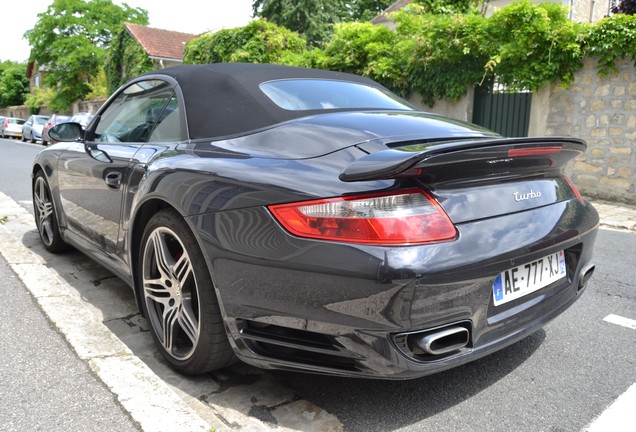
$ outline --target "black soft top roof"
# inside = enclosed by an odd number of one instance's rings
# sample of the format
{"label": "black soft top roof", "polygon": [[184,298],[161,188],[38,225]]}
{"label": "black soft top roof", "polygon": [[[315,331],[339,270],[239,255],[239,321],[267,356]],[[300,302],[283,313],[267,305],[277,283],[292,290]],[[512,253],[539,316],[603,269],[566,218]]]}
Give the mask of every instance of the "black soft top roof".
{"label": "black soft top roof", "polygon": [[190,139],[211,138],[240,134],[309,115],[344,110],[312,110],[298,111],[281,109],[260,90],[259,85],[265,82],[284,79],[324,79],[350,81],[386,90],[379,84],[369,79],[351,74],[322,70],[267,64],[235,63],[220,63],[203,65],[186,65],[173,67],[149,73],[144,75],[166,75],[176,79],[184,95]]}

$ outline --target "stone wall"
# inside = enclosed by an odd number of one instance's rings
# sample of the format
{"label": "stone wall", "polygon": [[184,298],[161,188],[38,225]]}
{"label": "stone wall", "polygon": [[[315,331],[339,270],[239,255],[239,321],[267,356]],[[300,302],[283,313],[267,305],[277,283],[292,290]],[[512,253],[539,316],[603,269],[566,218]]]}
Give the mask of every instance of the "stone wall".
{"label": "stone wall", "polygon": [[590,59],[585,62],[584,68],[575,74],[575,81],[567,90],[558,85],[549,86],[533,95],[530,135],[567,135],[585,139],[588,144],[588,151],[569,166],[568,174],[583,194],[593,197],[636,204],[636,74],[632,61],[618,61],[619,73],[603,78],[596,73],[596,60]]}
{"label": "stone wall", "polygon": [[[557,84],[545,87],[533,94],[528,136],[544,136],[548,135],[571,136],[584,139],[588,144],[587,152],[568,166],[566,173],[586,196],[614,201],[636,204],[636,74],[632,61],[618,60],[619,73],[601,78],[596,71],[596,60],[588,59],[582,69],[575,73],[575,80],[567,90]],[[436,103],[432,108],[419,104],[423,109],[465,121],[472,119],[473,103],[472,91],[457,103]],[[411,96],[410,101],[418,105],[419,98]]]}

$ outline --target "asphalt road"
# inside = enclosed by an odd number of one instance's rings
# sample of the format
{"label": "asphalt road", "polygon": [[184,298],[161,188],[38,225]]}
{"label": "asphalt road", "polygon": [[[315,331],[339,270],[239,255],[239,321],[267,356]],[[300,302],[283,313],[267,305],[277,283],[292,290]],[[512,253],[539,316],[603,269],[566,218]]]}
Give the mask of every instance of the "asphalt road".
{"label": "asphalt road", "polygon": [[[220,415],[230,429],[248,429],[232,413],[238,413],[258,425],[277,430],[321,430],[319,418],[329,417],[330,430],[361,431],[582,431],[636,381],[636,330],[606,321],[607,316],[615,315],[636,321],[636,234],[600,229],[595,255],[597,269],[582,298],[567,311],[537,333],[493,355],[456,369],[420,379],[401,382],[348,379],[273,371],[262,371],[243,365],[208,376],[194,379],[177,377],[159,363],[147,336],[140,332],[137,339],[132,339],[128,329],[136,319],[127,316],[125,325],[108,324],[110,329],[120,338],[166,382],[176,387],[184,399],[194,400],[193,405],[202,417]],[[41,146],[0,140],[0,190],[30,210],[30,163]],[[64,272],[66,268],[82,268],[80,278],[90,281],[106,281],[113,293],[124,292],[121,284],[79,254],[54,257],[42,254],[48,263]],[[3,321],[13,320],[9,327],[1,327],[7,333],[33,309],[37,310],[34,304],[27,302],[12,308],[12,316],[0,316]],[[0,412],[10,412],[22,406],[19,398],[9,399],[10,388],[3,382],[0,398],[10,402]],[[106,307],[99,303],[101,295],[85,295],[98,309]],[[12,368],[10,362],[1,362],[3,375]],[[42,338],[60,336],[51,330],[42,333]],[[56,361],[44,358],[44,364]],[[294,412],[300,404],[306,408]],[[36,343],[26,339],[25,345]]]}
{"label": "asphalt road", "polygon": [[14,274],[7,266],[4,259],[0,257],[0,276],[4,282],[0,286],[0,295],[4,303],[0,311],[0,332],[3,336],[0,363],[0,431],[78,431],[82,430],[117,431],[139,431],[136,425],[115,399],[114,395],[94,376],[86,364],[79,360],[63,338],[43,315]]}

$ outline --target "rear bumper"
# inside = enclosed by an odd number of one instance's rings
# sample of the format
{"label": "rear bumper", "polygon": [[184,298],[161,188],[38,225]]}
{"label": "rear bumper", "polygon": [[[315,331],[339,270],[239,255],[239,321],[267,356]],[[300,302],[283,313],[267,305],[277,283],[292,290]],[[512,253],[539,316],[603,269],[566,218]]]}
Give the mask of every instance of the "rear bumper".
{"label": "rear bumper", "polygon": [[[264,368],[276,368],[342,375],[398,379],[412,378],[442,371],[471,361],[501,349],[535,332],[574,303],[583,291],[579,281],[582,270],[590,267],[599,216],[591,206],[572,200],[515,214],[459,225],[459,238],[454,242],[397,248],[365,247],[297,239],[287,235],[266,214],[254,209],[240,210],[250,223],[260,218],[258,237],[222,236],[218,219],[216,225],[202,224],[198,226],[217,226],[215,236],[220,242],[204,242],[211,268],[230,339],[238,357],[248,363]],[[501,271],[545,256],[559,250],[566,250],[567,277],[534,293],[498,307],[493,306],[492,283]],[[439,356],[412,354],[402,336],[406,333],[453,325],[460,322],[469,328],[469,341],[462,349]]]}

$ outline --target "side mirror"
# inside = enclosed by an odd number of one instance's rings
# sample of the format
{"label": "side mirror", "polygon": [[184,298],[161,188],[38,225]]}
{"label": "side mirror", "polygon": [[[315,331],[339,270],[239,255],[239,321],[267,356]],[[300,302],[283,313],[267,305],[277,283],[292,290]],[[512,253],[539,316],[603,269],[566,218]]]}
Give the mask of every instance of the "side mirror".
{"label": "side mirror", "polygon": [[70,122],[65,123],[61,123],[53,127],[48,131],[49,137],[56,141],[66,142],[70,142],[77,141],[83,138],[83,131],[82,126],[78,123]]}

